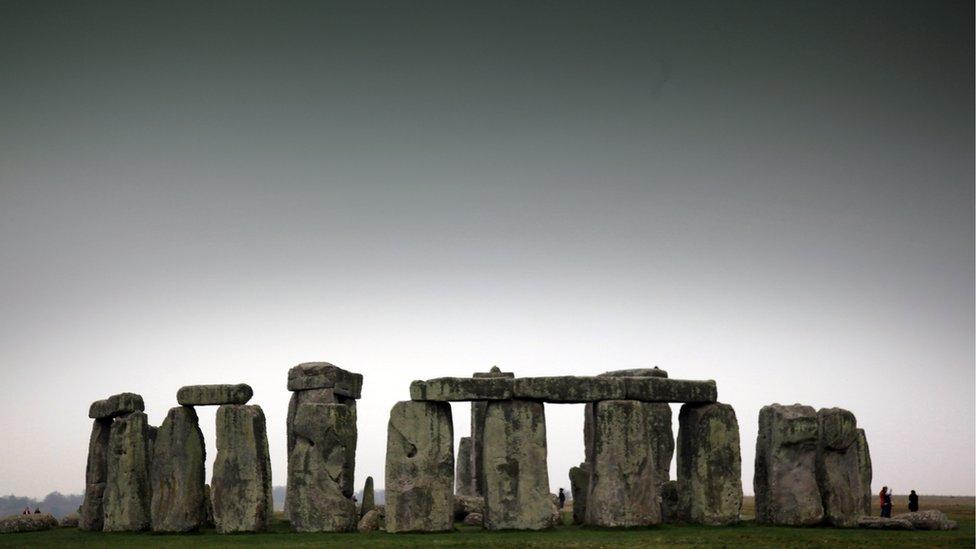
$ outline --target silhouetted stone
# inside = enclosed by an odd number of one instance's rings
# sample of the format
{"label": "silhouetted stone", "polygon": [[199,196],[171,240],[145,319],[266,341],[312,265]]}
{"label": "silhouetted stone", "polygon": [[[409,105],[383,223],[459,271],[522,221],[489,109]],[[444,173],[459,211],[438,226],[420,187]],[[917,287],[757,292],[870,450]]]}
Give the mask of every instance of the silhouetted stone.
{"label": "silhouetted stone", "polygon": [[537,530],[552,527],[553,507],[549,495],[545,417],[543,403],[529,401],[510,400],[506,401],[491,401],[487,404],[484,431],[485,507],[485,527],[492,530],[508,529]]}
{"label": "silhouetted stone", "polygon": [[95,531],[101,531],[103,527],[103,498],[107,480],[108,450],[109,438],[112,421],[96,419],[93,423],[92,431],[90,437],[88,456],[86,468],[86,481],[85,496],[80,511],[80,519],[79,526],[82,530]]}
{"label": "silhouetted stone", "polygon": [[586,498],[589,486],[589,463],[583,462],[577,467],[570,468],[569,475],[571,489],[573,501],[573,522],[576,524],[584,524],[585,520],[586,506]]}
{"label": "silhouetted stone", "polygon": [[58,521],[51,514],[43,514],[13,515],[6,517],[0,518],[0,534],[31,532],[49,530],[58,526]]}
{"label": "silhouetted stone", "polygon": [[623,398],[648,402],[703,403],[712,403],[717,401],[717,389],[714,380],[701,381],[672,379],[660,377],[648,377],[630,377],[618,378],[624,381],[625,387],[625,394]]}
{"label": "silhouetted stone", "polygon": [[861,483],[861,514],[866,515],[871,515],[871,504],[874,497],[872,489],[873,472],[869,448],[864,430],[859,428],[857,431],[857,441],[856,439],[858,458],[859,476]]}
{"label": "silhouetted stone", "polygon": [[216,385],[199,385],[185,386],[179,389],[177,395],[177,400],[180,405],[189,406],[235,404],[246,404],[253,395],[253,389],[247,384],[218,384]]}
{"label": "silhouetted stone", "polygon": [[514,398],[518,399],[560,403],[583,403],[624,398],[624,382],[617,378],[608,377],[576,376],[552,376],[550,377],[535,377],[515,378],[514,383]]}
{"label": "silhouetted stone", "polygon": [[116,417],[134,412],[141,412],[145,410],[144,400],[140,395],[132,393],[120,393],[105,399],[93,402],[90,407],[89,412],[89,417],[93,419],[111,419]]}
{"label": "silhouetted stone", "polygon": [[819,426],[819,440],[817,458],[817,478],[823,505],[825,522],[835,527],[856,527],[863,507],[862,488],[859,472],[856,419],[851,412],[838,408],[820,409],[817,414]]}
{"label": "silhouetted stone", "polygon": [[190,532],[198,530],[206,521],[205,498],[205,467],[206,453],[203,435],[199,427],[197,415],[192,407],[172,407],[157,434],[151,468],[151,524],[154,532]]}
{"label": "silhouetted stone", "polygon": [[360,505],[360,518],[364,515],[375,508],[374,481],[372,476],[368,476],[365,482],[363,492],[362,501]]}
{"label": "silhouetted stone", "polygon": [[356,399],[361,398],[362,375],[350,372],[326,362],[313,362],[301,364],[290,369],[288,373],[288,391],[295,391],[324,388],[330,388],[334,390],[334,394]]}
{"label": "silhouetted stone", "polygon": [[681,518],[692,523],[712,525],[726,525],[738,522],[742,503],[740,440],[737,419],[733,408],[726,404],[715,403],[700,405],[684,404],[679,412],[679,423],[677,469],[677,486]]}
{"label": "silhouetted stone", "polygon": [[385,481],[386,497],[386,530],[391,533],[416,531],[421,533],[452,530],[454,469],[453,456],[453,433],[451,409],[448,403],[404,401],[394,405],[391,411],[388,429]]}
{"label": "silhouetted stone", "polygon": [[818,421],[816,411],[811,407],[798,404],[790,405],[771,404],[762,408],[759,415],[759,427],[756,450],[754,484],[757,523],[764,524],[798,526],[819,524],[823,519],[823,505],[816,473],[816,461],[818,438]]}
{"label": "silhouetted stone", "polygon": [[456,461],[456,493],[459,495],[471,496],[475,495],[474,486],[474,475],[472,470],[471,437],[463,437],[460,439]]}
{"label": "silhouetted stone", "polygon": [[107,481],[103,499],[104,518],[103,531],[113,532],[124,531],[139,531],[147,529],[150,524],[150,479],[149,428],[147,416],[142,412],[134,412],[129,415],[118,417],[111,426],[109,440],[107,466]]}
{"label": "silhouetted stone", "polygon": [[216,441],[217,451],[211,483],[211,493],[215,526],[219,533],[256,532],[266,531],[273,511],[271,483],[271,471],[265,417],[259,405],[223,405],[218,408],[216,419]]}
{"label": "silhouetted stone", "polygon": [[661,520],[658,486],[655,473],[656,464],[651,443],[653,436],[648,408],[644,403],[627,400],[611,400],[595,403],[592,408],[592,441],[587,459],[590,468],[588,493],[585,500],[585,524],[606,527],[628,527],[658,524]]}
{"label": "silhouetted stone", "polygon": [[471,378],[446,377],[423,381],[419,380],[411,382],[410,389],[410,398],[415,401],[439,401],[506,400],[512,398],[513,379],[497,377]]}
{"label": "silhouetted stone", "polygon": [[926,511],[912,512],[900,514],[893,516],[891,520],[902,520],[911,524],[915,529],[922,530],[954,530],[958,528],[957,522],[948,519],[945,513],[938,510],[928,510]]}
{"label": "silhouetted stone", "polygon": [[301,404],[296,414],[294,428],[296,439],[295,447],[289,457],[288,469],[289,475],[286,495],[292,529],[301,532],[345,532],[355,530],[359,518],[355,503],[342,487],[352,484],[353,479],[346,476],[353,473],[346,468],[347,445],[355,435],[354,419],[349,407],[339,404]]}

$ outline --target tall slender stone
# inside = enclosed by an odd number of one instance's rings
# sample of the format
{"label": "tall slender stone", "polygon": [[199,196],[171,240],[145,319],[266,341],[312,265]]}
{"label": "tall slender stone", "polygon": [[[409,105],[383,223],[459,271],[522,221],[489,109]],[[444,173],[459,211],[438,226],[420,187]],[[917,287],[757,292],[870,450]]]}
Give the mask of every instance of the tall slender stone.
{"label": "tall slender stone", "polygon": [[457,495],[474,496],[474,478],[472,470],[471,437],[463,437],[460,439],[456,461],[456,483],[455,490]]}
{"label": "tall slender stone", "polygon": [[83,504],[80,511],[79,526],[82,530],[95,531],[101,531],[103,527],[103,498],[107,480],[108,453],[109,437],[112,424],[112,419],[95,419],[93,423],[90,439],[88,456],[86,468],[86,486]]}
{"label": "tall slender stone", "polygon": [[509,529],[536,530],[552,527],[555,510],[549,491],[545,417],[543,404],[538,401],[488,401],[485,414],[484,435],[485,511],[484,518],[485,527],[491,530]]}
{"label": "tall slender stone", "polygon": [[577,467],[570,468],[569,475],[573,501],[573,521],[576,525],[585,523],[586,503],[586,499],[589,486],[589,463],[583,462]]}
{"label": "tall slender stone", "polygon": [[388,429],[385,480],[386,496],[386,528],[389,533],[450,531],[452,527],[454,501],[453,490],[454,479],[453,430],[450,404],[442,402],[401,401],[394,405],[391,411]]}
{"label": "tall slender stone", "polygon": [[200,529],[206,521],[205,459],[206,453],[203,435],[200,429],[197,415],[193,408],[181,406],[171,409],[157,432],[151,468],[152,497],[151,502],[151,521],[153,532],[191,532]]}
{"label": "tall slender stone", "polygon": [[261,407],[256,405],[223,405],[218,408],[216,419],[217,451],[211,484],[213,512],[216,528],[219,533],[260,532],[267,529],[273,511],[271,483],[271,471],[265,417]]}
{"label": "tall slender stone", "polygon": [[874,498],[872,487],[873,473],[869,447],[866,438],[864,429],[857,428],[857,449],[859,472],[861,484],[861,513],[866,516],[871,516],[871,504]]}
{"label": "tall slender stone", "polygon": [[819,426],[819,441],[817,455],[817,478],[823,504],[825,522],[836,527],[857,527],[858,518],[863,507],[862,487],[859,471],[859,459],[857,445],[856,419],[851,412],[838,408],[820,409],[817,414]]}
{"label": "tall slender stone", "polygon": [[107,466],[107,481],[103,499],[104,517],[103,531],[139,531],[147,529],[150,524],[150,514],[149,509],[151,492],[149,474],[150,455],[149,448],[150,444],[148,418],[144,412],[133,412],[116,418],[110,429]]}
{"label": "tall slender stone", "polygon": [[653,453],[653,437],[650,410],[644,403],[627,400],[609,400],[595,403],[592,408],[591,425],[591,442],[587,462],[590,467],[588,493],[585,500],[585,524],[607,527],[630,527],[657,524],[661,522],[659,487],[656,476],[656,463]]}
{"label": "tall slender stone", "polygon": [[368,476],[365,481],[360,509],[359,513],[360,519],[367,513],[375,508],[374,481],[372,476]]}
{"label": "tall slender stone", "polygon": [[798,526],[819,524],[823,518],[823,506],[816,475],[816,459],[818,439],[818,423],[816,411],[811,406],[771,404],[762,408],[759,415],[759,428],[756,446],[754,486],[757,523],[765,524]]}
{"label": "tall slender stone", "polygon": [[351,485],[353,481],[345,476],[351,473],[346,467],[347,446],[355,436],[354,417],[350,408],[341,404],[306,404],[299,405],[294,422],[295,446],[289,457],[287,492],[286,496],[292,528],[300,532],[346,532],[355,530],[359,518],[354,500],[344,492],[344,486]]}
{"label": "tall slender stone", "polygon": [[713,525],[725,525],[739,522],[742,503],[741,466],[739,428],[733,407],[720,403],[706,404],[686,404],[682,406],[679,415],[678,455],[677,460],[677,488],[682,518],[693,523]]}

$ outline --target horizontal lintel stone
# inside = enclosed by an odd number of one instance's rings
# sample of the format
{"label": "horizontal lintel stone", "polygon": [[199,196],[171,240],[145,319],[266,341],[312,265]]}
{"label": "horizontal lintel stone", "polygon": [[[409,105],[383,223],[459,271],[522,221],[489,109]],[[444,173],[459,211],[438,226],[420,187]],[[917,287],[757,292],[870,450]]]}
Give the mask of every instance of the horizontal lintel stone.
{"label": "horizontal lintel stone", "polygon": [[514,397],[518,399],[560,403],[582,403],[609,400],[623,399],[625,395],[625,384],[620,378],[606,377],[555,376],[551,377],[533,377],[515,378],[514,383]]}
{"label": "horizontal lintel stone", "polygon": [[624,377],[619,379],[623,380],[625,385],[625,398],[649,402],[712,403],[717,401],[717,388],[714,380],[699,381],[695,380],[686,380],[652,377]]}
{"label": "horizontal lintel stone", "polygon": [[461,401],[484,400],[508,400],[512,398],[513,382],[512,378],[502,377],[464,378],[447,377],[421,381],[413,381],[410,386],[410,396],[413,401]]}
{"label": "horizontal lintel stone", "polygon": [[314,362],[301,364],[290,369],[288,373],[288,381],[287,388],[291,391],[296,391],[325,388],[331,388],[337,395],[356,399],[360,398],[363,379],[362,375],[350,372],[326,362]]}
{"label": "horizontal lintel stone", "polygon": [[253,396],[253,389],[248,384],[215,384],[213,385],[197,385],[185,386],[179,389],[177,395],[177,400],[180,405],[189,406],[236,404],[246,404]]}
{"label": "horizontal lintel stone", "polygon": [[93,419],[107,419],[134,412],[141,412],[145,410],[143,397],[134,393],[120,393],[105,399],[93,402],[90,407],[89,412],[89,417]]}

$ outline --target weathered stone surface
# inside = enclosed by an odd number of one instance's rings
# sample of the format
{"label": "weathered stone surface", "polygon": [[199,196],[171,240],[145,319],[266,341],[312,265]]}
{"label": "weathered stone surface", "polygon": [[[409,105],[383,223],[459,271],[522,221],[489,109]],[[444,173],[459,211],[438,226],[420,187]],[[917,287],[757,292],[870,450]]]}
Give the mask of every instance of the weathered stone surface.
{"label": "weathered stone surface", "polygon": [[717,401],[717,390],[715,382],[711,380],[701,381],[672,379],[660,377],[627,377],[618,379],[624,380],[625,388],[625,394],[623,398],[648,402],[712,403]]}
{"label": "weathered stone surface", "polygon": [[80,523],[80,518],[79,514],[75,513],[71,513],[64,516],[59,522],[59,527],[64,528],[78,528]]}
{"label": "weathered stone surface", "polygon": [[460,439],[456,461],[456,485],[455,490],[458,495],[474,496],[475,482],[472,466],[472,461],[471,448],[472,442],[471,437],[463,437]]}
{"label": "weathered stone surface", "polygon": [[294,429],[296,442],[288,463],[289,475],[286,496],[292,529],[301,532],[346,532],[355,530],[359,517],[355,503],[352,499],[352,471],[348,469],[347,446],[355,434],[354,418],[349,407],[341,404],[306,404],[299,405],[295,418]]}
{"label": "weathered stone surface", "polygon": [[838,408],[818,410],[819,440],[817,458],[817,479],[822,499],[825,523],[838,527],[856,527],[863,507],[862,487],[859,472],[858,452],[855,443],[857,438],[855,417],[851,412]]}
{"label": "weathered stone surface", "polygon": [[648,416],[648,408],[641,402],[626,400],[611,400],[595,403],[592,408],[592,441],[587,461],[590,467],[589,488],[585,503],[585,524],[607,527],[626,527],[651,525],[660,523],[661,515],[652,444],[651,420]]}
{"label": "weathered stone surface", "polygon": [[798,404],[790,405],[773,404],[763,407],[760,411],[755,463],[754,485],[757,522],[763,524],[798,526],[819,524],[823,519],[823,505],[816,475],[816,461],[818,434],[818,423],[816,411],[811,407]]}
{"label": "weathered stone surface", "polygon": [[58,521],[51,514],[43,514],[13,515],[4,518],[0,518],[0,534],[29,532],[49,530],[58,526]]}
{"label": "weathered stone surface", "polygon": [[215,525],[218,533],[259,532],[266,530],[273,510],[271,489],[272,483],[265,416],[259,405],[223,405],[218,408],[216,416],[216,441],[217,451],[211,483],[212,504]]}
{"label": "weathered stone surface", "polygon": [[[473,495],[484,495],[484,476],[483,455],[484,441],[483,436],[486,401],[472,401],[471,406],[470,432],[471,436],[471,455],[473,482]],[[501,377],[511,379],[515,377],[513,372],[502,372],[497,366],[493,366],[489,372],[474,373],[472,377],[479,378]]]}
{"label": "weathered stone surface", "polygon": [[953,530],[959,528],[956,522],[948,519],[945,513],[938,510],[922,511],[899,514],[892,517],[892,520],[903,520],[911,524],[915,529],[924,530]]}
{"label": "weathered stone surface", "polygon": [[560,403],[583,403],[624,398],[624,383],[621,379],[610,377],[576,376],[553,376],[551,377],[535,377],[515,378],[514,383],[514,398],[518,399]]}
{"label": "weathered stone surface", "polygon": [[675,448],[675,438],[673,434],[672,419],[672,411],[670,405],[666,403],[642,403],[650,422],[650,441],[655,467],[655,477],[659,486],[670,480],[670,467]]}
{"label": "weathered stone surface", "polygon": [[364,516],[368,511],[374,510],[375,506],[374,481],[372,476],[367,476],[364,486],[362,501],[360,505],[360,517]]}
{"label": "weathered stone surface", "polygon": [[253,389],[248,384],[217,384],[215,385],[199,385],[185,386],[179,389],[177,395],[177,401],[180,405],[187,406],[235,404],[246,404],[253,396]]}
{"label": "weathered stone surface", "polygon": [[206,528],[215,528],[215,523],[213,513],[213,505],[210,485],[208,483],[204,488],[204,505],[205,517],[203,526]]}
{"label": "weathered stone surface", "polygon": [[391,533],[417,531],[425,532],[448,531],[452,529],[454,472],[452,415],[450,405],[443,402],[426,402],[402,401],[393,406],[388,426],[385,480],[386,498],[386,530]]}
{"label": "weathered stone surface", "polygon": [[357,529],[360,533],[367,533],[379,530],[379,527],[381,518],[379,512],[374,509],[365,513],[358,522]]}
{"label": "weathered stone surface", "polygon": [[454,520],[461,520],[470,513],[484,513],[484,498],[479,496],[471,496],[455,495],[454,500]]}
{"label": "weathered stone surface", "polygon": [[111,419],[116,417],[134,412],[141,412],[145,410],[144,400],[140,395],[132,393],[120,393],[105,399],[93,402],[90,407],[89,412],[89,417],[93,419]]}
{"label": "weathered stone surface", "polygon": [[479,378],[489,377],[493,377],[514,378],[514,373],[510,372],[502,372],[498,366],[493,366],[489,372],[478,372],[474,373],[472,377]]}
{"label": "weathered stone surface", "polygon": [[415,401],[438,401],[442,402],[455,401],[490,400],[506,400],[512,398],[513,380],[509,378],[495,377],[471,378],[446,377],[423,381],[419,380],[411,382],[410,389],[410,398]]}
{"label": "weathered stone surface", "polygon": [[482,513],[469,513],[464,517],[463,522],[464,524],[474,526],[483,526],[484,521],[484,517]]}
{"label": "weathered stone surface", "polygon": [[859,428],[857,432],[856,444],[857,448],[859,476],[861,484],[861,503],[860,512],[864,515],[871,515],[871,504],[874,497],[872,489],[873,472],[869,448],[864,430]]}
{"label": "weathered stone surface", "polygon": [[341,402],[340,399],[331,388],[321,388],[293,392],[290,398],[286,421],[287,439],[287,449],[289,456],[294,446],[294,436],[293,429],[294,417],[299,405],[306,403],[329,404],[344,404],[348,402],[355,403],[355,399],[343,398]]}
{"label": "weathered stone surface", "polygon": [[295,391],[324,388],[331,388],[338,395],[356,399],[361,397],[363,375],[350,372],[326,362],[312,362],[297,365],[289,370],[287,387],[289,391]]}
{"label": "weathered stone surface", "polygon": [[551,508],[552,510],[551,522],[553,526],[559,526],[563,525],[562,515],[562,511],[559,505],[559,500],[557,494],[550,493]]}
{"label": "weathered stone surface", "polygon": [[600,374],[600,377],[654,377],[667,378],[668,374],[667,371],[661,369],[655,366],[656,367],[650,368],[627,369],[611,371]]}
{"label": "weathered stone surface", "polygon": [[206,519],[205,500],[205,467],[206,453],[203,435],[200,429],[197,415],[193,408],[183,406],[172,408],[157,433],[151,467],[151,525],[154,532],[192,532],[202,527]]}
{"label": "weathered stone surface", "polygon": [[487,404],[484,431],[485,510],[484,519],[486,528],[493,530],[509,529],[536,530],[552,527],[553,506],[549,496],[545,416],[543,404],[539,402],[515,400],[503,401],[491,401]]}
{"label": "weathered stone surface", "polygon": [[88,456],[86,468],[86,482],[85,497],[80,510],[80,520],[79,527],[84,530],[93,531],[101,531],[103,526],[103,498],[107,477],[108,451],[109,437],[112,421],[95,419],[93,423],[92,431],[90,437]]}
{"label": "weathered stone surface", "polygon": [[913,530],[914,528],[911,522],[905,519],[887,518],[871,516],[861,516],[858,520],[858,526],[862,528],[894,530]]}
{"label": "weathered stone surface", "polygon": [[662,522],[667,523],[674,523],[682,521],[680,505],[676,480],[670,480],[661,486],[661,506]]}
{"label": "weathered stone surface", "polygon": [[107,479],[103,500],[104,519],[102,531],[139,531],[147,529],[150,524],[150,479],[149,428],[147,416],[141,412],[134,412],[128,415],[116,418],[110,429],[107,466]]}
{"label": "weathered stone surface", "polygon": [[569,472],[569,476],[573,502],[573,521],[576,525],[585,523],[586,504],[586,498],[589,486],[589,463],[583,462],[577,467],[570,468]]}
{"label": "weathered stone surface", "polygon": [[712,525],[726,525],[738,522],[742,504],[740,442],[737,418],[732,407],[721,403],[699,405],[687,404],[682,406],[679,415],[678,454],[677,461],[677,484],[680,512],[683,519],[692,523]]}

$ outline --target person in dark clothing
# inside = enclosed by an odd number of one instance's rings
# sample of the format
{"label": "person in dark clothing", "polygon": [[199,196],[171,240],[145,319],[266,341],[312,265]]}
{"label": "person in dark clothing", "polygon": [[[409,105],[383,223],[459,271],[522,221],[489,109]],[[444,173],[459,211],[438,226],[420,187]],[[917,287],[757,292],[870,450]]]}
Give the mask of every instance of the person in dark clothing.
{"label": "person in dark clothing", "polygon": [[892,493],[887,486],[884,486],[880,494],[881,517],[890,518],[891,516],[892,505],[891,498]]}
{"label": "person in dark clothing", "polygon": [[35,508],[34,514],[40,514],[40,512],[39,508]]}
{"label": "person in dark clothing", "polygon": [[558,493],[559,507],[561,509],[565,508],[564,507],[566,497],[563,488],[560,488]]}
{"label": "person in dark clothing", "polygon": [[914,490],[911,491],[908,497],[908,508],[910,512],[917,512],[919,508],[918,501],[918,496]]}

